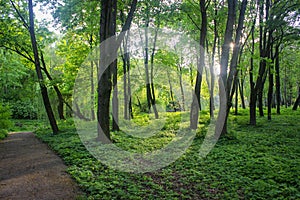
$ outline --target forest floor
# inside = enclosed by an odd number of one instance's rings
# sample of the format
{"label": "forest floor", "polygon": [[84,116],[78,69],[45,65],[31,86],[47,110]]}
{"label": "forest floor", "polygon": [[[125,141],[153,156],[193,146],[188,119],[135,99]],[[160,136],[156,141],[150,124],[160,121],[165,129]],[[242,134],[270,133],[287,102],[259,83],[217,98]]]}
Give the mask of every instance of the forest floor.
{"label": "forest floor", "polygon": [[15,200],[22,199],[54,200],[55,199],[76,199],[82,194],[75,182],[66,171],[66,166],[60,158],[48,148],[48,146],[35,137],[33,133],[29,132],[21,132],[17,133],[10,133],[8,137],[0,142],[0,199],[10,200],[9,199]]}

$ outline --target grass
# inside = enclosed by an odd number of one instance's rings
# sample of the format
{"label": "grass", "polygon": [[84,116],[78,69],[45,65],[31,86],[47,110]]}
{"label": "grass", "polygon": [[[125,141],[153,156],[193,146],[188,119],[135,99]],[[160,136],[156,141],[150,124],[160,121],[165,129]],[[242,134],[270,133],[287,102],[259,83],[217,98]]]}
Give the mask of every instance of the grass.
{"label": "grass", "polygon": [[[208,114],[204,112],[201,115],[200,125],[202,129],[197,134],[188,150],[180,158],[170,165],[154,172],[139,174],[117,171],[106,166],[94,158],[85,148],[81,142],[71,121],[61,122],[60,126],[64,131],[54,137],[49,129],[40,129],[35,134],[44,141],[63,158],[68,166],[68,171],[86,193],[86,199],[300,199],[300,119],[300,111],[293,112],[285,109],[280,116],[274,113],[272,121],[262,118],[258,118],[257,127],[248,126],[248,111],[241,111],[238,116],[231,115],[229,121],[229,132],[227,136],[221,138],[206,158],[199,158],[199,149],[203,141],[205,128],[208,124]],[[170,113],[166,118],[166,123],[160,132],[149,138],[141,138],[137,139],[121,132],[112,134],[114,141],[120,148],[142,152],[146,152],[161,148],[175,136],[178,123],[178,113]],[[138,123],[142,123],[140,117]]]}

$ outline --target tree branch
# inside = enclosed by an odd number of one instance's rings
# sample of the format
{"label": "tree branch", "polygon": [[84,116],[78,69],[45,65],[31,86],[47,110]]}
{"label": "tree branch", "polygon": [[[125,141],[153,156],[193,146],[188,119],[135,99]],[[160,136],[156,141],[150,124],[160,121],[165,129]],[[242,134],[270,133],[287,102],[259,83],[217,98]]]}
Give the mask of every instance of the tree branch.
{"label": "tree branch", "polygon": [[17,13],[23,23],[23,26],[27,29],[29,30],[29,26],[25,19],[24,18],[21,14],[19,10],[17,8],[12,0],[10,0],[10,2]]}

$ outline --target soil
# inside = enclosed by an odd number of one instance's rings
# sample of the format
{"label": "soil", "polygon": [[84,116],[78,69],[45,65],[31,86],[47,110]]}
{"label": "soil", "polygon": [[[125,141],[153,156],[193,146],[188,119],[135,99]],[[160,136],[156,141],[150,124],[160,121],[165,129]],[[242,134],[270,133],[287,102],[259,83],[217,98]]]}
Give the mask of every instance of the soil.
{"label": "soil", "polygon": [[83,194],[75,182],[66,171],[67,167],[59,157],[52,151],[48,147],[48,146],[36,138],[33,133],[27,132],[23,132],[21,133],[12,133],[5,139],[0,142],[0,199],[7,200],[63,200],[61,199],[70,200],[77,199]]}

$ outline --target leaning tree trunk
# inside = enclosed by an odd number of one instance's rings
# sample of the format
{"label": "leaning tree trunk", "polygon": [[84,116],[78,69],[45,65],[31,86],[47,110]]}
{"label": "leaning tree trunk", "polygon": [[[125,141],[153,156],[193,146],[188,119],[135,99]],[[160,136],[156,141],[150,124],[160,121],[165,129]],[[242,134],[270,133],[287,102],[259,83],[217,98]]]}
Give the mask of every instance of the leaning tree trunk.
{"label": "leaning tree trunk", "polygon": [[34,56],[35,64],[36,71],[39,82],[40,87],[43,100],[46,111],[52,130],[54,134],[57,134],[59,130],[56,122],[52,108],[50,102],[47,89],[45,84],[44,83],[43,75],[42,74],[41,67],[38,50],[36,40],[34,28],[34,17],[32,0],[28,0],[29,16],[30,23],[29,25],[29,29]]}
{"label": "leaning tree trunk", "polygon": [[[57,106],[59,118],[62,120],[65,120],[64,113],[64,100],[62,94],[59,89],[57,85],[53,85],[53,87],[57,95],[58,101],[58,108]],[[40,68],[43,70],[47,77],[50,81],[53,81],[53,79],[49,72],[48,72],[44,58],[43,53],[41,53],[41,60],[43,67]]]}

